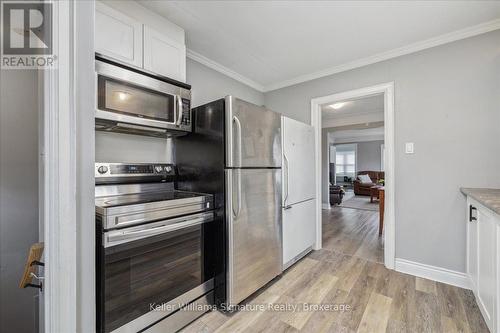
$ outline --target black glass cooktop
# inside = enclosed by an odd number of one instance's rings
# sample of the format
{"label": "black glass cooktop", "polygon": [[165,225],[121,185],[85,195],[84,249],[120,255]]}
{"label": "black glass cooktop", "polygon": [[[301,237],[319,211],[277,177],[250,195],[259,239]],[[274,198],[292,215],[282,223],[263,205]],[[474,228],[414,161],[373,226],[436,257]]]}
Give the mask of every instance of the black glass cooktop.
{"label": "black glass cooktop", "polygon": [[140,204],[163,201],[182,199],[200,197],[208,196],[205,194],[198,193],[179,191],[162,191],[160,192],[148,192],[144,193],[130,194],[108,197],[104,197],[96,199],[96,205],[103,208],[107,208],[121,206]]}

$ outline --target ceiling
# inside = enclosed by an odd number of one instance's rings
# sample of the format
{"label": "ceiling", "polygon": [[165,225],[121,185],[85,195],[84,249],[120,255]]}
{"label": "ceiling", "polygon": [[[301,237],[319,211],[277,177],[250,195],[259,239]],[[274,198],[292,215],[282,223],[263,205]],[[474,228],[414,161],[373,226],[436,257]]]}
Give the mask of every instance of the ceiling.
{"label": "ceiling", "polygon": [[189,57],[203,63],[261,91],[267,91],[376,62],[470,36],[500,28],[500,2],[494,1],[193,1],[137,0],[144,6],[165,17],[185,29]]}
{"label": "ceiling", "polygon": [[352,117],[362,115],[373,113],[379,113],[383,114],[384,110],[384,95],[382,94],[373,96],[367,97],[354,100],[346,100],[339,103],[344,103],[340,109],[333,109],[330,105],[326,105],[322,106],[322,119],[336,119],[348,117]]}

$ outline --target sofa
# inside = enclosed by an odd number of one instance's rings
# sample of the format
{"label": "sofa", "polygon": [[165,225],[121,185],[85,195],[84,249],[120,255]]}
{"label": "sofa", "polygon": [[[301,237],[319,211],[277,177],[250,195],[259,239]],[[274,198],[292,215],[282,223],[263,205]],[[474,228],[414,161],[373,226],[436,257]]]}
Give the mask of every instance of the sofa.
{"label": "sofa", "polygon": [[[357,171],[357,176],[353,183],[354,191],[355,195],[363,195],[370,196],[370,188],[375,185],[377,185],[380,180],[385,178],[384,177],[384,172],[382,171],[359,171],[358,173]],[[363,183],[359,180],[358,176],[361,175],[368,175],[372,181],[371,183]]]}

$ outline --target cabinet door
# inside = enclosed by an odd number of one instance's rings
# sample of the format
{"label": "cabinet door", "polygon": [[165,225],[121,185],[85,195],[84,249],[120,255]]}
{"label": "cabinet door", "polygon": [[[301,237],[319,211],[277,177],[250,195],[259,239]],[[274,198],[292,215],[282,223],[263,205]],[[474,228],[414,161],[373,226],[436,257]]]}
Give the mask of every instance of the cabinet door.
{"label": "cabinet door", "polygon": [[[478,222],[470,220],[471,209],[469,207],[471,206],[476,207],[468,199],[467,204],[467,254],[467,273],[471,280],[472,284],[472,289],[477,291],[478,267]],[[471,213],[476,217],[478,215],[475,211]]]}
{"label": "cabinet door", "polygon": [[285,267],[289,266],[290,262],[305,251],[309,247],[313,245],[315,241],[315,207],[316,200],[312,199],[289,206],[292,208],[283,209],[283,228],[283,264]]}
{"label": "cabinet door", "polygon": [[186,49],[184,45],[144,25],[144,68],[156,73],[185,83],[186,75]]}
{"label": "cabinet door", "polygon": [[142,67],[142,24],[135,20],[118,11],[99,2],[96,2],[95,25],[95,46],[96,52],[100,53],[118,60],[138,67]]}
{"label": "cabinet door", "polygon": [[477,230],[478,234],[478,266],[477,291],[476,295],[480,309],[487,324],[492,333],[494,330],[496,299],[496,258],[497,258],[496,243],[497,225],[490,214],[479,208],[478,211]]}

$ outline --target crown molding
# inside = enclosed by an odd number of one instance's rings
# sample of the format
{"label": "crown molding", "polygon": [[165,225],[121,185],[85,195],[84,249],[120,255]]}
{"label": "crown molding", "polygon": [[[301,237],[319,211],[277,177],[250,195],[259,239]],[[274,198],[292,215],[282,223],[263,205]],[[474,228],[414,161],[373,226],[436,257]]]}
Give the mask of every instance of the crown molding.
{"label": "crown molding", "polygon": [[309,74],[303,75],[284,81],[268,85],[264,87],[264,92],[275,90],[305,82],[338,73],[361,67],[405,55],[448,43],[478,35],[500,29],[500,18],[480,24],[445,34],[419,42],[364,58],[326,69]]}
{"label": "crown molding", "polygon": [[268,85],[263,85],[240,74],[188,48],[186,54],[187,57],[248,86],[260,92],[264,93],[294,85],[331,75],[361,67],[424,50],[441,45],[500,29],[500,18],[473,26],[442,35],[385,52],[336,66],[312,73]]}
{"label": "crown molding", "polygon": [[189,58],[210,68],[227,76],[256,90],[260,92],[264,92],[264,87],[260,84],[232,70],[224,66],[219,63],[208,58],[192,50],[188,49],[187,48],[186,53],[187,58]]}

